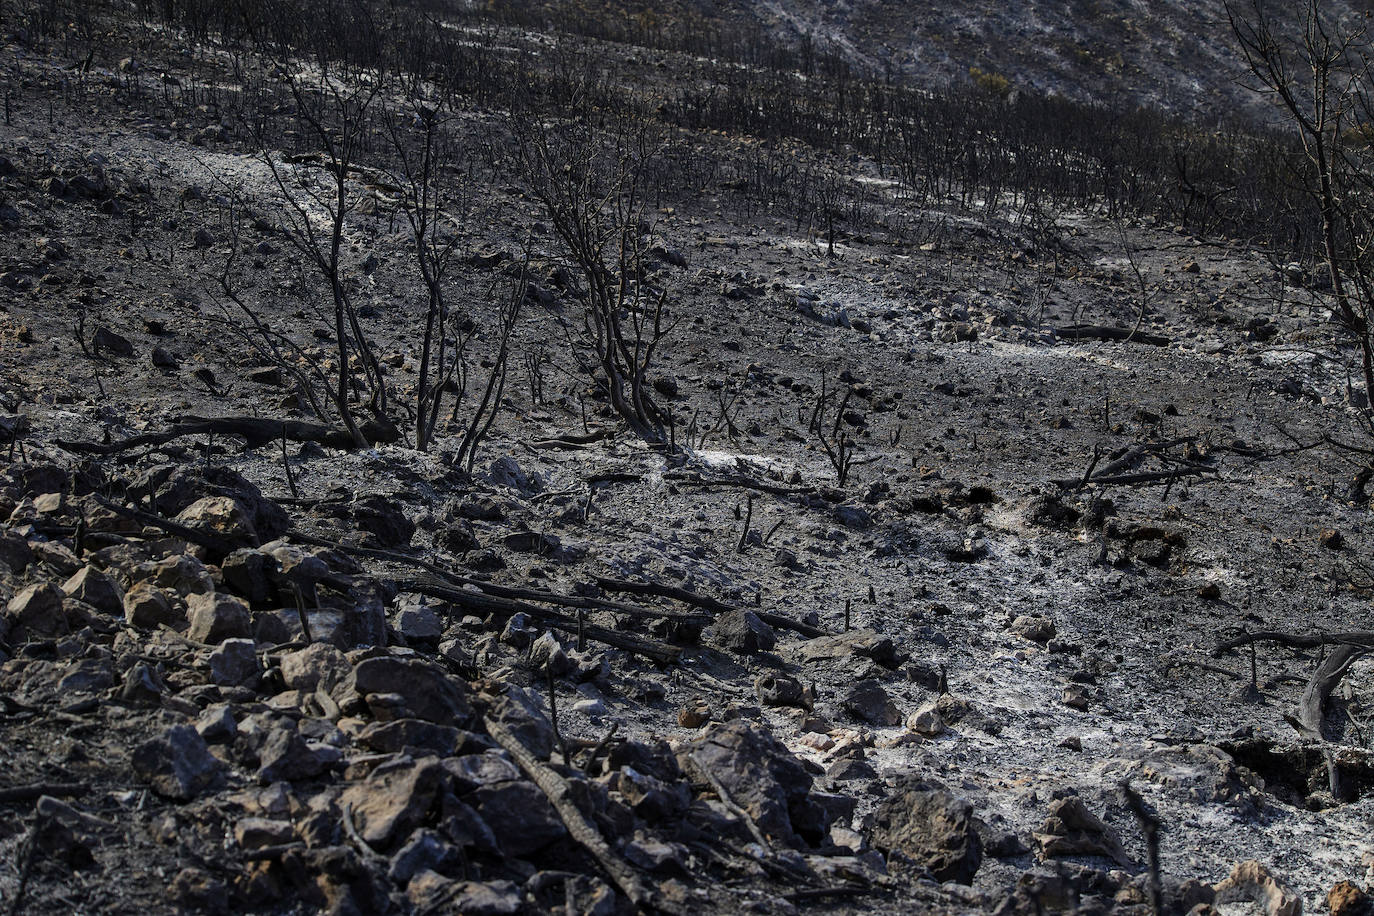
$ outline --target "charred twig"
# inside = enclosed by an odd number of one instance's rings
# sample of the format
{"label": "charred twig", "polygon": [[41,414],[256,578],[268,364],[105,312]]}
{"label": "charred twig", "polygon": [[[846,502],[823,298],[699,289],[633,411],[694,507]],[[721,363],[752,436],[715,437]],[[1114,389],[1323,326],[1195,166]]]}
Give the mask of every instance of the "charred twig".
{"label": "charred twig", "polygon": [[[160,432],[139,434],[110,444],[59,440],[54,440],[56,445],[71,452],[110,455],[140,447],[161,445],[185,436],[212,434],[231,435],[243,438],[249,448],[261,447],[279,438],[300,442],[313,442],[333,448],[351,450],[357,447],[351,435],[344,429],[299,421],[245,417],[203,418],[188,416],[173,424],[171,428]],[[365,424],[364,430],[371,444],[395,441],[399,434],[394,428],[375,424]]]}

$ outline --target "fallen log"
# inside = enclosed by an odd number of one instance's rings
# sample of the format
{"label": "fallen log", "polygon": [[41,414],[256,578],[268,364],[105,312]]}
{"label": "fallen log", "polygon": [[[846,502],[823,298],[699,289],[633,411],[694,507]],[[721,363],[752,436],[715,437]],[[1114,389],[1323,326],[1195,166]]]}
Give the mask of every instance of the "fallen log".
{"label": "fallen log", "polygon": [[665,473],[662,479],[678,484],[699,487],[706,489],[722,489],[735,488],[752,490],[780,496],[799,495],[807,495],[817,492],[815,487],[807,486],[791,486],[768,483],[749,478],[737,476],[718,478],[706,477],[696,472],[679,471]]}
{"label": "fallen log", "polygon": [[[107,443],[55,440],[55,444],[68,451],[101,455],[112,455],[136,448],[162,445],[182,437],[194,435],[223,435],[243,438],[248,448],[257,448],[284,438],[294,442],[311,442],[342,450],[353,450],[359,447],[351,434],[344,428],[301,421],[250,417],[205,418],[189,416],[177,420],[168,430],[138,434],[116,442]],[[393,425],[369,421],[359,428],[369,445],[398,442],[401,432]]]}
{"label": "fallen log", "polygon": [[[668,598],[716,613],[722,613],[734,610],[746,609],[706,595],[702,595],[679,587],[661,583],[598,578],[597,585],[604,591],[614,591]],[[752,610],[759,619],[775,628],[788,630],[810,638],[831,635],[827,631],[775,613]]]}
{"label": "fallen log", "polygon": [[645,658],[660,665],[668,665],[677,661],[681,654],[680,648],[664,642],[572,619],[552,610],[527,601],[521,601],[467,589],[444,586],[434,582],[421,580],[395,583],[399,591],[435,597],[465,609],[508,617],[522,612],[546,626],[571,634],[581,633],[587,638]]}
{"label": "fallen log", "polygon": [[1120,342],[1135,342],[1155,346],[1168,346],[1173,341],[1169,338],[1121,327],[1098,325],[1080,325],[1063,326],[1053,330],[1062,338],[1073,340],[1090,340]]}

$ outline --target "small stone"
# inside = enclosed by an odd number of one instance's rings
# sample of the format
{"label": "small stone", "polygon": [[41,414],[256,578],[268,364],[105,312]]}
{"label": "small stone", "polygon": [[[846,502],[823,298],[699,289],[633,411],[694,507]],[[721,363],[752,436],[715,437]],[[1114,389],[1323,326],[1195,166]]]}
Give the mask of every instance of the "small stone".
{"label": "small stone", "polygon": [[195,727],[198,733],[209,743],[229,742],[233,740],[237,733],[237,724],[230,705],[225,702],[207,707],[197,720]]}
{"label": "small stone", "polygon": [[383,694],[399,697],[409,716],[437,723],[462,727],[472,717],[472,708],[467,699],[466,691],[457,680],[449,677],[438,666],[416,659],[403,659],[387,656],[381,656],[362,660],[334,691],[334,698],[343,706],[372,694]]}
{"label": "small stone", "polygon": [[304,648],[284,655],[280,661],[280,671],[284,685],[288,688],[312,693],[317,689],[331,691],[349,675],[351,666],[343,652],[331,645],[321,642],[316,642]]}
{"label": "small stone", "polygon": [[416,830],[409,840],[392,858],[388,875],[394,883],[404,888],[417,873],[428,871],[452,877],[460,872],[465,860],[460,850],[445,840],[442,835],[431,829]]}
{"label": "small stone", "polygon": [[162,696],[167,693],[167,688],[160,674],[156,668],[144,662],[139,662],[130,668],[125,674],[120,696],[126,702],[156,704],[160,702]]}
{"label": "small stone", "polygon": [[180,368],[180,363],[177,357],[167,349],[161,346],[155,346],[150,355],[151,364],[156,368],[174,371]]}
{"label": "small stone", "polygon": [[1344,538],[1340,531],[1333,528],[1324,528],[1319,531],[1317,538],[1319,545],[1327,549],[1335,551],[1342,549],[1345,543]]}
{"label": "small stone", "polygon": [[295,831],[292,823],[288,821],[254,817],[240,819],[234,826],[234,838],[241,849],[250,851],[272,846],[279,846],[292,842],[295,838]]}
{"label": "small stone", "polygon": [[1042,855],[1047,858],[1067,856],[1104,856],[1124,867],[1129,867],[1132,863],[1117,835],[1089,810],[1079,796],[1073,795],[1056,800],[1051,806],[1048,816],[1034,837]]}
{"label": "small stone", "polygon": [[1374,910],[1374,901],[1368,893],[1360,888],[1353,881],[1345,880],[1332,886],[1327,895],[1327,903],[1331,916],[1369,916]]}
{"label": "small stone", "polygon": [[1042,615],[1022,615],[1015,618],[1012,622],[1010,628],[1013,633],[1034,642],[1045,643],[1056,636],[1056,627],[1052,620]]}
{"label": "small stone", "polygon": [[678,723],[682,728],[697,729],[712,719],[712,709],[704,699],[697,699],[684,705],[680,710],[678,716]]}
{"label": "small stone", "polygon": [[342,758],[338,748],[306,742],[293,724],[278,727],[269,734],[259,754],[259,770],[257,776],[260,783],[267,784],[313,778],[321,775]]}
{"label": "small stone", "polygon": [[96,329],[92,340],[93,348],[97,351],[107,351],[117,356],[124,357],[133,357],[135,353],[135,348],[132,342],[127,338],[114,332],[106,327],[102,326]]}
{"label": "small stone", "polygon": [[767,707],[807,707],[805,691],[800,681],[789,676],[778,674],[766,674],[756,678],[754,686],[760,703]]}
{"label": "small stone", "polygon": [[251,520],[240,504],[234,499],[224,496],[209,496],[197,500],[177,514],[176,521],[200,531],[216,535],[237,546],[254,546],[259,542],[257,533]]}
{"label": "small stone", "polygon": [[1301,897],[1273,876],[1266,867],[1253,859],[1236,865],[1228,877],[1214,886],[1215,904],[1250,903],[1257,904],[1266,916],[1300,916],[1303,910]]}
{"label": "small stone", "polygon": [[945,792],[913,788],[893,794],[883,801],[875,812],[870,840],[874,847],[887,852],[900,852],[930,871],[937,880],[970,884],[982,862],[982,846],[974,825],[972,805]]}
{"label": "small stone", "polygon": [[63,608],[64,592],[48,582],[29,586],[18,592],[8,603],[5,616],[12,633],[19,630],[26,637],[44,638],[56,636],[66,632],[68,627]]}
{"label": "small stone", "polygon": [[405,604],[393,614],[391,621],[393,628],[405,640],[405,644],[410,645],[436,643],[443,634],[442,623],[432,607],[426,604],[413,602]]}

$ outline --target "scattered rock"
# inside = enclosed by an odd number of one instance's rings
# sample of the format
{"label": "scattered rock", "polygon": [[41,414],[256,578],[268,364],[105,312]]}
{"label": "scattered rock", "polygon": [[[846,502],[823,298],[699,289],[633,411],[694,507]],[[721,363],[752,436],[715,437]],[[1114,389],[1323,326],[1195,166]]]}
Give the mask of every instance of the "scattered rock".
{"label": "scattered rock", "polygon": [[211,682],[218,685],[235,686],[242,684],[260,671],[253,639],[230,638],[225,640],[209,655],[208,662]]}
{"label": "scattered rock", "polygon": [[1374,911],[1374,898],[1351,881],[1346,880],[1337,883],[1329,891],[1326,899],[1331,916],[1367,916]]}
{"label": "scattered rock", "polygon": [[1042,615],[1033,614],[1031,615],[1020,615],[1013,620],[1010,626],[1011,632],[1033,642],[1046,643],[1056,636],[1057,632],[1054,621]]}

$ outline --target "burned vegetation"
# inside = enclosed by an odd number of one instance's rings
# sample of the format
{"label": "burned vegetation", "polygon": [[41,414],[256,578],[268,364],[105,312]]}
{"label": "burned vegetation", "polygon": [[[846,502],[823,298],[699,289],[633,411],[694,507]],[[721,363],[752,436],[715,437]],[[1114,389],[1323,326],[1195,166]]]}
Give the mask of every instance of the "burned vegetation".
{"label": "burned vegetation", "polygon": [[1374,685],[1368,485],[1374,470],[1366,87],[1357,25],[1321,10],[1275,22],[1258,6],[1217,10],[1218,33],[1277,103],[1272,119],[1220,123],[1050,98],[985,69],[938,89],[872,71],[845,45],[595,4],[0,0],[5,102],[0,152],[0,648],[0,907],[16,912],[504,913],[1077,912],[1368,912]]}

